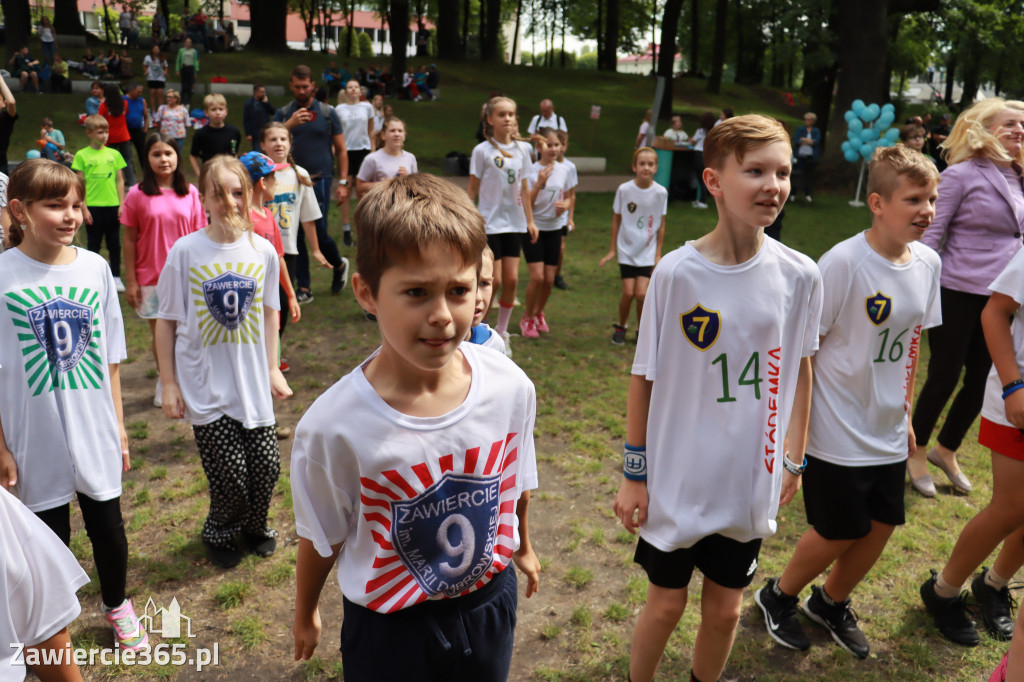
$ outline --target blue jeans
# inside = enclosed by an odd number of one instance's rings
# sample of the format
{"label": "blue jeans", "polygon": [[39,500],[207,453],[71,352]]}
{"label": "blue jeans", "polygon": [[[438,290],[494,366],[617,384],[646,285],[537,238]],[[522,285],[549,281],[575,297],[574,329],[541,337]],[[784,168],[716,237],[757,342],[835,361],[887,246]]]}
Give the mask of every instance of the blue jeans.
{"label": "blue jeans", "polygon": [[[314,194],[322,212],[322,217],[316,223],[317,236],[319,248],[329,263],[335,267],[341,264],[341,257],[336,244],[327,232],[327,216],[330,205],[330,192],[333,176],[324,176],[312,179]],[[298,288],[302,290],[310,290],[310,264],[303,231],[299,229],[297,248],[298,252],[296,277],[298,282]]]}

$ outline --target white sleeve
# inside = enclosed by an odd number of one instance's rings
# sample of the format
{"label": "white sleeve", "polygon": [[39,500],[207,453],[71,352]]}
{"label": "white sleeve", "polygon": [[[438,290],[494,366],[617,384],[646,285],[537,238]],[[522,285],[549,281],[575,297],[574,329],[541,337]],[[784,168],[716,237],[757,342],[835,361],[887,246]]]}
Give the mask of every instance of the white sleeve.
{"label": "white sleeve", "polygon": [[808,276],[810,280],[806,312],[806,320],[801,357],[807,357],[814,355],[819,346],[819,336],[818,332],[821,318],[823,301],[823,289],[821,273],[812,261],[811,266],[812,270]]}
{"label": "white sleeve", "polygon": [[482,180],[482,175],[487,162],[485,150],[487,143],[482,143],[476,146],[472,153],[470,161],[470,175]]}
{"label": "white sleeve", "polygon": [[160,274],[157,287],[159,306],[157,317],[182,323],[187,322],[187,295],[189,290],[188,275],[184,262],[184,249],[180,240],[171,247],[164,266]]}
{"label": "white sleeve", "polygon": [[364,159],[357,174],[357,179],[367,182],[373,182],[375,179],[377,167],[376,160],[373,154],[368,154]]}
{"label": "white sleeve", "polygon": [[531,120],[528,129],[528,134],[535,134],[537,130],[537,126],[539,118],[536,114]]}
{"label": "white sleeve", "polygon": [[1019,250],[1013,257],[1005,268],[996,278],[989,287],[992,292],[1007,295],[1020,305],[1024,305],[1024,250]]}
{"label": "white sleeve", "polygon": [[418,168],[416,158],[412,153],[408,153],[410,166],[409,171],[410,174],[414,174],[418,173]]}
{"label": "white sleeve", "polygon": [[935,267],[933,271],[933,279],[929,296],[928,303],[922,328],[925,329],[936,327],[942,324],[940,285],[941,269],[941,260],[937,257],[934,259]]}
{"label": "white sleeve", "polygon": [[127,358],[126,341],[122,314],[114,280],[108,265],[105,270],[107,282],[105,300],[102,307],[105,325],[107,357],[105,358],[106,364],[118,364]]}
{"label": "white sleeve", "polygon": [[279,279],[280,271],[280,261],[273,245],[268,241],[264,239],[264,243],[260,243],[266,262],[266,274],[264,280],[263,305],[277,311],[281,310]]}
{"label": "white sleeve", "polygon": [[660,194],[661,202],[660,215],[663,216],[667,215],[668,193],[663,187],[662,190],[659,194]]}
{"label": "white sleeve", "polygon": [[818,265],[822,279],[822,308],[818,331],[818,336],[827,336],[840,313],[847,294],[851,276],[849,264],[844,258],[837,257],[832,250],[822,256]]}
{"label": "white sleeve", "polygon": [[299,223],[318,220],[322,217],[322,212],[311,186],[298,182],[298,193],[299,195],[298,204]]}
{"label": "white sleeve", "polygon": [[533,436],[536,417],[536,388],[530,381],[528,397],[530,406],[526,418],[521,435],[520,456],[522,457],[520,473],[522,478],[519,484],[521,491],[536,489],[539,485],[536,458],[535,445]]}
{"label": "white sleeve", "polygon": [[[318,421],[316,414],[311,412],[300,421],[296,433],[290,470],[293,503],[297,535],[310,540],[319,554],[325,557],[331,556],[331,546],[345,542],[355,522],[355,513],[359,501],[358,470],[354,465],[342,480],[357,482],[351,491],[335,485],[333,478],[339,473],[334,468],[346,468],[343,460],[352,460],[328,442],[326,430]],[[329,462],[332,470],[328,471],[320,462]]]}
{"label": "white sleeve", "polygon": [[[6,621],[13,625],[17,639],[12,640],[32,647],[50,638],[73,621],[82,611],[75,591],[90,580],[73,555],[49,528],[9,493],[0,489],[0,507],[3,518],[0,523],[0,583],[6,583],[5,599],[0,600],[0,630]],[[0,656],[1,660],[11,652],[2,652]]]}
{"label": "white sleeve", "polygon": [[621,216],[623,212],[624,190],[622,185],[616,191],[613,203],[613,213]]}

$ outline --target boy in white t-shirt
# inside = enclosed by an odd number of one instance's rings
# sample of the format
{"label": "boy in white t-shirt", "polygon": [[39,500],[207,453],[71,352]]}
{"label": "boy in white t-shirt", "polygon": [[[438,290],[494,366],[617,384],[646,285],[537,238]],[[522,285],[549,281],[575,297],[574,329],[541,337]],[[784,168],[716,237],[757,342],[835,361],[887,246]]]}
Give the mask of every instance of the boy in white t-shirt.
{"label": "boy in white t-shirt", "polygon": [[0,679],[13,682],[24,679],[26,662],[32,666],[34,673],[42,679],[81,680],[80,672],[73,659],[68,626],[82,611],[75,591],[90,581],[72,553],[48,527],[13,495],[0,486]]}
{"label": "boy in white t-shirt", "polygon": [[645,568],[650,582],[645,606],[633,633],[629,674],[633,682],[651,681],[668,639],[686,607],[688,586],[694,567],[704,573],[700,626],[694,645],[691,680],[708,682],[720,679],[733,644],[745,587],[753,580],[762,539],[775,533],[778,506],[790,500],[798,488],[799,477],[783,471],[786,451],[804,452],[811,386],[811,355],[816,348],[821,304],[821,276],[812,260],[764,236],[763,229],[775,220],[790,191],[791,152],[788,133],[775,119],[754,115],[733,118],[712,130],[706,141],[704,181],[717,202],[719,221],[713,231],[665,256],[652,274],[628,392],[624,477],[613,508],[627,530],[641,534],[634,560]]}
{"label": "boy in white t-shirt", "polygon": [[653,181],[657,168],[657,153],[648,146],[634,151],[632,167],[636,177],[618,187],[614,201],[610,251],[598,262],[600,267],[618,255],[622,291],[618,307],[618,321],[615,325],[611,341],[615,345],[624,345],[629,313],[633,301],[636,300],[637,322],[639,326],[652,271],[661,258],[668,198],[667,190]]}
{"label": "boy in white t-shirt", "polygon": [[824,304],[819,328],[820,346],[814,360],[813,392],[804,483],[804,501],[810,529],[805,532],[780,578],[769,578],[754,599],[764,613],[769,636],[787,648],[804,651],[811,645],[797,617],[798,594],[817,576],[832,566],[823,586],[815,586],[801,607],[807,617],[823,626],[838,644],[860,659],[869,656],[869,645],[850,606],[849,596],[877,560],[897,526],[905,523],[904,494],[907,457],[916,447],[908,417],[913,398],[922,330],[942,324],[939,294],[940,259],[934,250],[917,242],[934,219],[939,174],[930,160],[908,146],[878,148],[869,167],[868,200],[873,225],[867,230],[834,246],[819,262],[823,280]]}
{"label": "boy in white t-shirt", "polygon": [[480,259],[486,239],[481,215],[454,185],[430,175],[416,174],[383,181],[360,202],[356,212],[357,272],[352,283],[360,306],[377,317],[382,347],[315,401],[298,426],[290,473],[299,546],[296,572],[295,659],[311,657],[322,631],[316,602],[334,564],[345,603],[340,643],[346,678],[399,680],[434,679],[504,681],[511,661],[517,595],[514,562],[528,576],[527,598],[538,589],[540,564],[530,545],[527,522],[529,491],[537,486],[533,433],[536,406],[535,389],[524,373],[503,355],[463,342],[473,319]]}
{"label": "boy in white t-shirt", "polygon": [[489,247],[485,247],[483,251],[477,285],[476,301],[471,328],[467,334],[465,341],[497,350],[511,358],[511,350],[498,333],[482,321],[489,311],[493,290],[494,255]]}

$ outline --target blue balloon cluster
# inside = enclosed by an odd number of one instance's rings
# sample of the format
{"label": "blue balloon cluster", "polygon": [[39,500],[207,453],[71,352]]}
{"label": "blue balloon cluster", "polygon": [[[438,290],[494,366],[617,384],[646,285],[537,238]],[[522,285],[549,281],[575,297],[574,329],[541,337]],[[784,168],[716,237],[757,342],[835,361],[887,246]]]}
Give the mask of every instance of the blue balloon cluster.
{"label": "blue balloon cluster", "polygon": [[891,146],[899,139],[899,128],[889,128],[895,118],[894,107],[890,102],[881,106],[874,104],[867,105],[859,99],[853,102],[850,110],[845,112],[844,117],[848,124],[847,139],[841,145],[845,160],[854,164],[862,159],[869,160],[877,147]]}

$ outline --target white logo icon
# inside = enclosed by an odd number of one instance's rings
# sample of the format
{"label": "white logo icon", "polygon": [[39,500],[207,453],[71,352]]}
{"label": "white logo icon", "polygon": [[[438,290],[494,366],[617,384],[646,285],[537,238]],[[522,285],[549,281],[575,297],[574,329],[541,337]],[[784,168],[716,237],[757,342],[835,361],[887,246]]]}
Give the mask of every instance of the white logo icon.
{"label": "white logo icon", "polygon": [[[194,638],[191,627],[191,618],[182,615],[177,599],[174,597],[167,608],[157,606],[151,597],[148,601],[144,611],[144,615],[139,618],[140,623],[150,634],[159,634],[162,638],[172,639],[182,637],[182,620],[186,624],[185,630],[187,638]],[[156,620],[159,615],[160,627],[156,628]]]}

